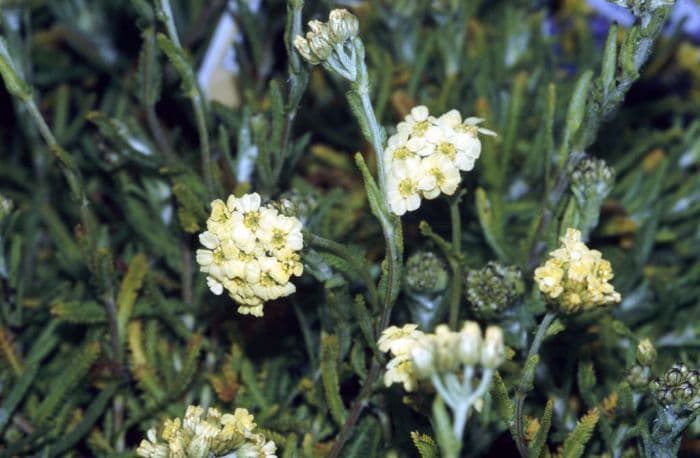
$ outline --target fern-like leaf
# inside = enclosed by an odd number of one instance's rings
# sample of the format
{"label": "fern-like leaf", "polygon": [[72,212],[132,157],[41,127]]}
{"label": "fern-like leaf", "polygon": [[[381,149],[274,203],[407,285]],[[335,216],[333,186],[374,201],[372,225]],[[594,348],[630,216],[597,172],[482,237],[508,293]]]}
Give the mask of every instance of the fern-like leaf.
{"label": "fern-like leaf", "polygon": [[562,458],[578,458],[582,456],[586,445],[590,439],[599,419],[599,412],[597,408],[593,408],[585,415],[579,419],[575,428],[567,437],[563,445],[562,452]]}

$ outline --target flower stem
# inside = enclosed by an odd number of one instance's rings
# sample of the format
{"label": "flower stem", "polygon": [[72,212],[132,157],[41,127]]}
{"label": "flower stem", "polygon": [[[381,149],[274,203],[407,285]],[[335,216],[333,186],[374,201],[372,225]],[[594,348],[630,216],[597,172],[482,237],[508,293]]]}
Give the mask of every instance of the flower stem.
{"label": "flower stem", "polygon": [[[462,262],[458,259],[454,259],[450,258],[449,262],[452,269],[452,280],[449,311],[449,325],[451,329],[456,329],[458,323],[459,309],[462,294],[463,272]],[[459,206],[463,192],[459,192],[449,203],[450,209],[450,217],[452,229],[452,251],[457,254],[461,253],[461,218]]]}
{"label": "flower stem", "polygon": [[[516,444],[519,452],[522,457],[528,457],[528,451],[525,437],[524,424],[524,404],[529,388],[530,382],[522,376],[520,382],[516,390],[515,399],[514,427],[516,434]],[[547,330],[555,318],[554,312],[547,312],[539,325],[530,347],[525,361],[527,361],[534,355],[538,354]]]}

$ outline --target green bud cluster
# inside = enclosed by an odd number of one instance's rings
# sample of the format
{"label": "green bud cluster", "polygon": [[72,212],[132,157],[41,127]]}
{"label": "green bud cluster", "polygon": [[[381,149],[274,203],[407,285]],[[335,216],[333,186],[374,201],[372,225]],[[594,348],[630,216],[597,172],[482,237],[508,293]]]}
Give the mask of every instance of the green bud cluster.
{"label": "green bud cluster", "polygon": [[696,412],[700,410],[700,372],[697,370],[690,370],[685,364],[677,363],[672,366],[664,375],[663,377],[654,379],[649,386],[652,393],[658,403],[664,406],[671,407],[679,411],[685,411]]}
{"label": "green bud cluster", "polygon": [[586,199],[594,198],[601,202],[611,192],[614,182],[614,171],[604,160],[590,157],[587,157],[580,161],[570,174],[571,186],[573,192],[582,207]]}
{"label": "green bud cluster", "polygon": [[494,261],[489,261],[486,266],[480,269],[473,269],[466,272],[465,279],[465,295],[467,300],[471,305],[476,315],[487,318],[496,316],[516,300],[524,291],[524,283],[522,277],[522,273],[517,266],[507,266]]}
{"label": "green bud cluster", "polygon": [[435,294],[444,291],[448,285],[449,276],[445,262],[437,255],[433,251],[422,250],[416,252],[409,257],[406,263],[405,272],[405,283],[410,292],[420,294]]}

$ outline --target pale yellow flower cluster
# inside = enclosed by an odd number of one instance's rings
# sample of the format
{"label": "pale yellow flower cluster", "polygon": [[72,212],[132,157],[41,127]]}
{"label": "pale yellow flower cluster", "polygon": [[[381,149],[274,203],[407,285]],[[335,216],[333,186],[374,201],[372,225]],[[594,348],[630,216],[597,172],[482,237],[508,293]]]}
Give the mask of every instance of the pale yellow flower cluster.
{"label": "pale yellow flower cluster", "polygon": [[389,138],[384,153],[384,160],[387,176],[388,198],[391,211],[399,216],[415,210],[420,206],[421,198],[433,199],[442,194],[453,195],[461,181],[460,171],[471,171],[481,151],[481,144],[477,134],[497,135],[491,131],[478,126],[482,119],[470,117],[463,121],[460,113],[456,110],[452,110],[437,118],[429,115],[428,109],[424,106],[416,106],[397,127],[397,133]]}
{"label": "pale yellow flower cluster", "polygon": [[225,290],[240,305],[238,311],[243,314],[263,316],[263,303],[294,293],[296,288],[290,281],[291,276],[300,276],[304,270],[298,252],[303,247],[302,224],[297,218],[282,215],[271,205],[262,206],[260,197],[256,192],[237,198],[231,195],[226,202],[217,199],[211,203],[212,211],[207,223],[207,230],[198,236],[204,248],[197,250],[196,258],[202,272],[208,273],[207,282],[212,293],[219,295]]}
{"label": "pale yellow flower cluster", "polygon": [[610,262],[602,258],[602,254],[598,251],[589,249],[581,240],[581,231],[569,228],[565,236],[561,238],[562,246],[550,253],[550,258],[546,263],[535,270],[534,278],[540,290],[551,304],[558,306],[561,310],[567,313],[574,313],[580,310],[588,310],[596,307],[618,302],[622,299],[620,295],[609,282],[614,276]]}
{"label": "pale yellow flower cluster", "polygon": [[475,322],[467,321],[459,332],[451,331],[447,325],[438,325],[433,333],[425,333],[418,330],[416,324],[407,324],[400,328],[392,326],[384,330],[378,342],[379,349],[383,352],[390,352],[394,356],[388,363],[384,378],[385,385],[389,386],[394,383],[401,383],[406,391],[414,391],[420,380],[429,379],[436,374],[452,373],[464,366],[473,366],[480,365],[487,369],[496,369],[505,359],[505,348],[502,329],[489,325],[483,337],[480,326]]}
{"label": "pale yellow flower cluster", "polygon": [[217,409],[209,408],[206,413],[202,407],[192,405],[187,408],[184,418],[167,419],[163,424],[159,434],[155,427],[147,431],[147,439],[143,439],[136,451],[137,456],[149,458],[207,458],[211,456],[222,456],[233,453],[239,458],[247,457],[254,458],[276,458],[276,445],[271,441],[267,441],[263,435],[253,432],[256,427],[253,416],[245,409],[237,408],[233,414],[221,414]]}

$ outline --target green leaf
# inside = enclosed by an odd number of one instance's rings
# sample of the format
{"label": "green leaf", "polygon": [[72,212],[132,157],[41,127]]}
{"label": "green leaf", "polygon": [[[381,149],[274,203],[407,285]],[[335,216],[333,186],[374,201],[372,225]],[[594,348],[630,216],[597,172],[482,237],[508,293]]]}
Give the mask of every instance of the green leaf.
{"label": "green leaf", "polygon": [[10,93],[23,100],[29,100],[32,96],[32,92],[31,88],[21,76],[19,71],[11,55],[7,46],[7,43],[3,37],[0,37],[0,74],[5,82],[5,86]]}
{"label": "green leaf", "polygon": [[138,94],[143,104],[147,106],[154,106],[159,100],[161,96],[162,78],[161,69],[158,60],[158,50],[154,32],[152,28],[148,28],[142,32],[143,43],[138,62],[137,85],[139,89]]}
{"label": "green leaf", "polygon": [[339,342],[337,336],[322,333],[321,339],[320,360],[321,377],[323,382],[324,392],[332,418],[340,427],[344,424],[346,416],[345,406],[340,395],[339,376],[338,376]]}
{"label": "green leaf", "polygon": [[566,328],[565,324],[561,320],[557,318],[551,324],[547,329],[545,333],[545,338],[548,338],[556,335],[565,330]]}
{"label": "green leaf", "polygon": [[461,445],[455,436],[452,429],[452,423],[444,403],[440,396],[435,396],[432,406],[432,414],[433,424],[439,446],[445,456],[458,456]]}
{"label": "green leaf", "polygon": [[157,33],[157,41],[160,47],[181,78],[181,86],[183,93],[189,97],[195,97],[197,94],[196,85],[196,81],[191,63],[183,50],[178,46],[167,36],[161,33]]}
{"label": "green leaf", "polygon": [[593,390],[597,382],[595,373],[592,362],[588,361],[581,361],[578,367],[577,380],[580,393],[589,408],[597,405],[598,402]]}
{"label": "green leaf", "polygon": [[126,326],[131,316],[138,293],[143,284],[143,281],[148,269],[148,265],[146,257],[143,253],[138,253],[132,259],[127,273],[122,282],[117,298],[117,320],[120,338],[123,343],[126,336]]}
{"label": "green leaf", "polygon": [[[354,116],[357,120],[360,126],[363,136],[367,139],[372,140],[372,130],[366,118],[361,96],[354,91],[348,91],[346,94],[349,105]],[[378,156],[381,156],[381,152],[377,152]]]}
{"label": "green leaf", "polygon": [[363,157],[360,153],[356,153],[355,158],[356,163],[362,174],[368,199],[372,213],[381,221],[385,220],[389,218],[387,211],[384,207],[384,200],[376,183],[365,162]]}
{"label": "green leaf", "polygon": [[532,441],[528,445],[528,458],[538,458],[542,456],[543,447],[545,446],[547,437],[550,429],[553,410],[553,402],[551,399],[547,401],[540,425],[540,427]]}
{"label": "green leaf", "polygon": [[586,445],[590,439],[599,419],[599,413],[596,407],[587,412],[587,414],[580,418],[574,430],[569,434],[564,442],[562,450],[562,458],[578,458],[582,456]]}
{"label": "green leaf", "polygon": [[75,388],[80,382],[84,380],[91,366],[99,355],[101,350],[99,342],[89,342],[75,350],[69,358],[71,362],[59,376],[53,379],[50,385],[50,390],[39,407],[35,420],[38,425],[46,425],[51,419],[68,393]]}
{"label": "green leaf", "polygon": [[604,97],[607,98],[609,93],[615,88],[615,76],[617,65],[617,41],[618,29],[617,24],[613,23],[610,27],[606,41],[602,62],[600,82],[602,86]]}
{"label": "green leaf", "polygon": [[368,346],[377,354],[377,350],[373,326],[373,322],[371,313],[368,310],[363,296],[358,294],[355,298],[353,305],[353,310],[357,321]]}
{"label": "green leaf", "polygon": [[366,416],[357,426],[352,436],[351,440],[345,448],[341,455],[344,458],[362,458],[370,456],[378,456],[379,448],[382,432],[379,422],[373,416]]}
{"label": "green leaf", "polygon": [[494,215],[494,209],[484,189],[482,188],[477,188],[476,193],[476,204],[478,217],[485,237],[488,244],[501,261],[508,261],[508,256],[503,246],[500,228]]}
{"label": "green leaf", "polygon": [[590,82],[592,77],[592,71],[589,70],[582,74],[579,78],[574,88],[568,107],[564,132],[564,136],[557,163],[560,168],[564,167],[567,159],[570,153],[571,142],[581,126],[586,112],[586,104]]}
{"label": "green leaf", "polygon": [[495,410],[497,411],[501,419],[507,424],[508,424],[512,421],[514,412],[514,405],[508,394],[507,388],[499,372],[495,371],[494,374],[492,386],[490,391],[493,401]]}
{"label": "green leaf", "polygon": [[439,450],[437,445],[433,439],[429,435],[415,431],[410,432],[411,439],[419,454],[421,458],[439,458]]}
{"label": "green leaf", "polygon": [[525,362],[521,375],[521,386],[525,388],[527,391],[531,391],[533,389],[533,385],[535,373],[535,371],[539,362],[540,358],[538,354],[534,354],[529,356]]}

